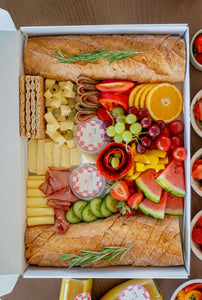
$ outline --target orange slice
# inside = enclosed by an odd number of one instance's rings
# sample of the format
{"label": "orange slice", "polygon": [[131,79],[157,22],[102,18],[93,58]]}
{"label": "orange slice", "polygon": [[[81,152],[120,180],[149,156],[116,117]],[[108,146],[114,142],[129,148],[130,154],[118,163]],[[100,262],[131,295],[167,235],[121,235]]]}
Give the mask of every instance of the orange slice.
{"label": "orange slice", "polygon": [[146,87],[141,95],[139,103],[139,107],[140,109],[142,108],[146,108],[146,97],[149,91],[155,86],[157,85],[155,84],[148,84],[148,86]]}
{"label": "orange slice", "polygon": [[178,117],[182,111],[183,104],[183,100],[182,95],[179,89],[174,85],[167,83],[161,83],[152,88],[149,92],[146,98],[146,107],[148,110],[151,117],[155,120],[164,120],[166,124],[172,121]]}
{"label": "orange slice", "polygon": [[129,96],[129,104],[128,102],[129,107],[130,107],[134,106],[135,100],[135,96],[136,98],[137,92],[146,84],[140,84],[136,86],[131,92]]}
{"label": "orange slice", "polygon": [[140,100],[142,95],[145,90],[150,84],[146,84],[142,85],[142,86],[141,90],[140,88],[136,95],[134,105],[139,111],[140,107]]}

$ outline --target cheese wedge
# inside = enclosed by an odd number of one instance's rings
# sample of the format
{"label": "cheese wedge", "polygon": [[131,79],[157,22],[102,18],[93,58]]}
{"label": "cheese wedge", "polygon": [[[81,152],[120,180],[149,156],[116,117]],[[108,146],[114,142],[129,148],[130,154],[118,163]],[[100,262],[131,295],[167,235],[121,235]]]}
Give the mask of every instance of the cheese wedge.
{"label": "cheese wedge", "polygon": [[45,142],[47,142],[47,139],[38,139],[38,147],[37,164],[37,175],[45,175],[46,171],[47,171],[45,161]]}
{"label": "cheese wedge", "polygon": [[56,143],[54,143],[53,159],[53,163],[54,167],[56,167],[60,168],[61,166],[61,162],[62,148],[60,144]]}
{"label": "cheese wedge", "polygon": [[54,208],[52,207],[40,208],[32,207],[28,207],[26,210],[27,217],[31,217],[44,216],[53,216],[54,214]]}
{"label": "cheese wedge", "polygon": [[44,207],[48,207],[46,203],[47,203],[47,199],[43,198],[28,198],[27,197],[26,202],[27,207],[39,207],[43,208]]}
{"label": "cheese wedge", "polygon": [[71,167],[70,162],[70,148],[69,150],[67,145],[63,145],[62,148],[61,163],[61,167],[68,168],[70,168]]}
{"label": "cheese wedge", "polygon": [[27,225],[30,226],[43,225],[54,224],[55,220],[54,216],[40,216],[38,217],[28,217],[27,220]]}
{"label": "cheese wedge", "polygon": [[29,172],[33,173],[37,173],[37,139],[31,139],[30,141],[29,139],[28,146],[28,168]]}
{"label": "cheese wedge", "polygon": [[49,168],[47,167],[54,166],[53,161],[53,155],[54,143],[51,141],[49,141],[45,143],[45,165],[47,170]]}
{"label": "cheese wedge", "polygon": [[80,149],[76,148],[72,148],[71,151],[70,159],[71,163],[72,168],[73,167],[81,165],[81,159],[82,153]]}
{"label": "cheese wedge", "polygon": [[31,197],[41,198],[42,196],[44,199],[45,195],[45,194],[38,189],[32,189],[28,188],[27,191],[27,196],[28,198]]}

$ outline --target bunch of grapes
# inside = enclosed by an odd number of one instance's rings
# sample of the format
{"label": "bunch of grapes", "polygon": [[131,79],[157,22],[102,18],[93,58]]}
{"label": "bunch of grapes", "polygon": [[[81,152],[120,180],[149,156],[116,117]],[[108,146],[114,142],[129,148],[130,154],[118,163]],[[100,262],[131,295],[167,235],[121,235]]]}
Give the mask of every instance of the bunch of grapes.
{"label": "bunch of grapes", "polygon": [[103,127],[106,131],[105,138],[107,140],[113,140],[118,143],[124,142],[127,144],[131,143],[132,141],[136,141],[137,144],[136,149],[138,153],[144,153],[147,148],[155,147],[154,144],[156,139],[165,129],[165,123],[162,119],[155,122],[153,122],[151,118],[147,109],[143,108],[139,110],[135,107],[130,107],[126,114],[122,107],[117,107],[112,110],[113,121],[107,120],[103,122]]}

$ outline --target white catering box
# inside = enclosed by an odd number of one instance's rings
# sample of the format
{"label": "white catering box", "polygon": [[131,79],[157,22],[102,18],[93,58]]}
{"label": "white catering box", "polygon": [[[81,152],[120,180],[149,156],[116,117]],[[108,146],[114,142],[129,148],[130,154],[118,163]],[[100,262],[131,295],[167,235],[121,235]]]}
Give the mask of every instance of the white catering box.
{"label": "white catering box", "polygon": [[[1,106],[0,131],[1,149],[0,161],[1,195],[0,223],[1,227],[0,234],[0,275],[11,275],[16,279],[21,273],[25,277],[56,277],[87,278],[180,278],[188,278],[190,270],[190,124],[189,105],[190,101],[189,58],[189,28],[186,24],[116,25],[79,26],[45,27],[23,27],[18,30],[15,27],[9,14],[5,11],[0,9],[0,86],[1,94],[0,98]],[[185,144],[188,154],[185,164],[186,170],[186,185],[187,193],[185,203],[185,211],[184,216],[181,221],[181,235],[185,265],[178,267],[157,268],[149,267],[118,267],[91,269],[83,268],[64,269],[27,266],[24,256],[25,247],[24,238],[26,224],[25,217],[26,191],[26,146],[27,140],[19,137],[19,75],[23,73],[23,46],[28,36],[55,35],[59,34],[170,34],[183,36],[186,42],[186,49],[187,53],[186,62],[186,74],[184,83],[180,87],[182,90],[184,98]]]}

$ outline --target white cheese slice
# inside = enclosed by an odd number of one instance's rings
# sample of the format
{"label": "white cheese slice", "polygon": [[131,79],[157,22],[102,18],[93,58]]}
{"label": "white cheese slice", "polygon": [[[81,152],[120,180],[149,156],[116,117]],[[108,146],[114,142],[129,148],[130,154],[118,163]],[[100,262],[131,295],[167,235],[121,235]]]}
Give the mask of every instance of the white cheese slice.
{"label": "white cheese slice", "polygon": [[37,139],[31,139],[30,141],[29,139],[28,146],[28,168],[29,172],[33,173],[37,173],[37,151],[38,153],[37,148],[38,148],[37,143]]}
{"label": "white cheese slice", "polygon": [[61,167],[68,168],[70,168],[71,167],[70,162],[70,148],[69,150],[67,145],[63,145],[62,148],[62,152],[61,163]]}

